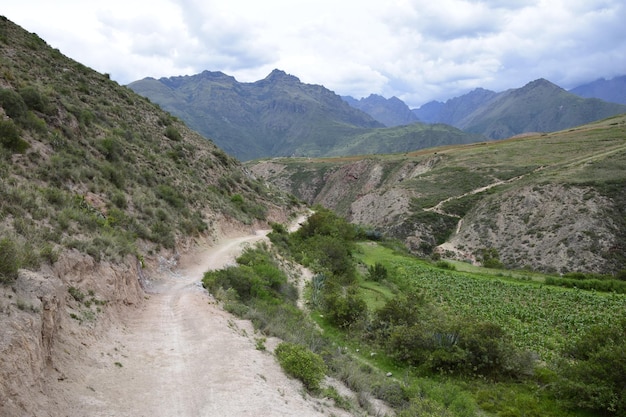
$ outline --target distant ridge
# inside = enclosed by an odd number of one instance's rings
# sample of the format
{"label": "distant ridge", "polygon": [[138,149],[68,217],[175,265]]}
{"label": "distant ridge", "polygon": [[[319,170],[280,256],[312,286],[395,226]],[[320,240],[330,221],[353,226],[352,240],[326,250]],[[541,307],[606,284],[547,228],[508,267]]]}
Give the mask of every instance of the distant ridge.
{"label": "distant ridge", "polygon": [[240,83],[232,77],[222,73],[205,71],[197,75],[156,79],[148,78],[128,84],[131,89],[157,103],[165,109],[178,116],[200,133],[209,138],[229,153],[243,160],[257,158],[262,156],[303,154],[302,143],[311,148],[323,147],[324,143],[350,131],[384,126],[368,115],[351,107],[336,94],[322,86],[301,83],[298,78],[276,69],[263,79],[252,83]]}
{"label": "distant ridge", "polygon": [[626,75],[622,75],[609,80],[602,78],[586,84],[582,85],[568,91],[569,92],[585,98],[596,98],[615,103],[626,104]]}
{"label": "distant ridge", "polygon": [[404,102],[395,96],[388,99],[376,94],[372,94],[365,98],[358,100],[350,96],[342,96],[342,98],[352,106],[367,113],[373,118],[388,127],[392,127],[406,125],[420,121],[419,119]]}
{"label": "distant ridge", "polygon": [[537,79],[520,88],[497,93],[482,89],[477,89],[465,95],[451,99],[445,102],[431,102],[414,111],[419,118],[429,122],[448,123],[467,132],[481,134],[491,139],[501,139],[528,132],[547,132],[556,131],[577,126],[626,112],[626,106],[593,98],[581,98],[544,79]]}

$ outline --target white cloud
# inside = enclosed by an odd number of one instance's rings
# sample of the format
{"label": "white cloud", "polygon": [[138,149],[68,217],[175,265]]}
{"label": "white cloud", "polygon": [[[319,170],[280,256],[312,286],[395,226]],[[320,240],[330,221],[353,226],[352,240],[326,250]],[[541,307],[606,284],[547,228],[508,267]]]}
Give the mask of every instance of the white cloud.
{"label": "white cloud", "polygon": [[133,1],[111,0],[101,3],[72,0],[28,0],[2,6],[5,15],[28,30],[36,32],[50,44],[69,56],[124,83],[148,76],[158,77],[200,73],[204,70],[222,71],[242,81],[253,81],[263,78],[274,68],[282,69],[308,83],[322,84],[340,94],[362,97],[374,93],[402,98],[414,108],[431,99],[446,99],[478,87],[490,88],[497,91],[520,86],[541,76],[567,88],[601,77],[609,78],[626,73],[626,8],[621,0],[344,0],[303,0],[298,2],[283,0],[173,0]]}

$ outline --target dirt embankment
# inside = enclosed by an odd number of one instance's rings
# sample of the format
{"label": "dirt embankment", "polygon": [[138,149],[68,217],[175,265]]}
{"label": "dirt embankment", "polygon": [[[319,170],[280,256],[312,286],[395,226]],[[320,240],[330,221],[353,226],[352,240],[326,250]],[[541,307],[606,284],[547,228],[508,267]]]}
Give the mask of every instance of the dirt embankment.
{"label": "dirt embankment", "polygon": [[[285,376],[271,353],[279,341],[272,339],[266,341],[267,351],[256,350],[256,336],[251,325],[224,312],[199,284],[202,274],[210,268],[220,268],[232,262],[243,246],[264,238],[266,232],[221,240],[216,246],[198,248],[181,257],[178,262],[162,259],[161,268],[144,276],[145,293],[139,286],[140,270],[136,267],[104,267],[76,254],[60,263],[63,270],[46,274],[22,273],[11,298],[27,305],[18,309],[6,302],[11,289],[6,289],[2,299],[4,311],[0,315],[4,329],[1,347],[0,415],[9,416],[295,416],[351,415],[332,406],[332,401],[312,398],[304,393],[300,383]],[[67,292],[68,283],[80,290],[85,297],[80,302]],[[97,304],[99,294],[111,294],[106,306]],[[59,272],[67,281],[58,279]]]}

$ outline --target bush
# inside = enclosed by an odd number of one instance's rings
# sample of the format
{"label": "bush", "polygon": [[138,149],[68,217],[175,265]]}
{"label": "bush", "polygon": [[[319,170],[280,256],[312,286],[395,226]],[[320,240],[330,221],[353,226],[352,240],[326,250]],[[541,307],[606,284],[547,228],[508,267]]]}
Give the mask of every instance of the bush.
{"label": "bush", "polygon": [[357,287],[352,287],[342,288],[335,285],[327,285],[323,292],[324,296],[325,313],[329,321],[334,325],[341,328],[345,328],[350,326],[366,315],[367,309],[367,305],[360,295]]}
{"label": "bush", "polygon": [[6,237],[0,240],[0,283],[9,283],[17,278],[20,265],[18,250],[14,242],[9,238]]}
{"label": "bush", "polygon": [[34,86],[30,86],[19,89],[19,93],[23,100],[25,104],[29,109],[37,111],[42,113],[46,113],[50,111],[49,103],[46,97],[41,94]]}
{"label": "bush", "polygon": [[375,265],[368,267],[368,279],[373,281],[380,282],[388,278],[388,272],[386,268],[380,263],[376,261]]}
{"label": "bush", "polygon": [[22,153],[31,146],[25,141],[21,138],[20,131],[18,127],[10,120],[0,120],[0,144],[5,148],[13,152]]}
{"label": "bush", "polygon": [[0,105],[4,110],[7,115],[12,119],[18,121],[25,117],[28,111],[27,106],[22,97],[16,92],[12,90],[6,89],[0,89]]}
{"label": "bush", "polygon": [[170,125],[166,128],[165,132],[165,136],[174,141],[180,141],[182,140],[182,136],[178,130],[174,127],[174,126]]}
{"label": "bush", "polygon": [[284,342],[279,344],[275,351],[278,361],[285,372],[289,375],[302,381],[306,388],[311,391],[319,391],[320,385],[326,374],[327,368],[322,358],[308,349],[300,345]]}
{"label": "bush", "polygon": [[561,378],[556,385],[556,393],[571,406],[618,416],[626,416],[626,364],[624,353],[626,349],[626,316],[617,323],[597,326],[590,329],[579,339],[566,348],[565,358],[559,365],[559,374]]}

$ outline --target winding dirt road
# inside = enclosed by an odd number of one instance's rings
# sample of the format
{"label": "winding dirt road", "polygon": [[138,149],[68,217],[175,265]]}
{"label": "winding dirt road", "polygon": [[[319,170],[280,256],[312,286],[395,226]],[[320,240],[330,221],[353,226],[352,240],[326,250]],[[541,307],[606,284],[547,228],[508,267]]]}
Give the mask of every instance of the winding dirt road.
{"label": "winding dirt road", "polygon": [[[93,361],[82,369],[82,381],[68,407],[68,415],[149,417],[168,416],[309,416],[347,415],[345,411],[332,408],[329,401],[314,399],[304,394],[300,383],[285,376],[271,353],[255,349],[255,332],[248,322],[237,319],[222,310],[199,284],[202,274],[209,269],[219,269],[230,263],[245,245],[265,238],[265,230],[254,235],[228,239],[214,247],[202,249],[182,258],[178,269],[155,284],[142,308],[121,327],[114,327],[98,341],[86,347],[85,356]],[[276,345],[276,340],[267,340],[268,348]]]}

